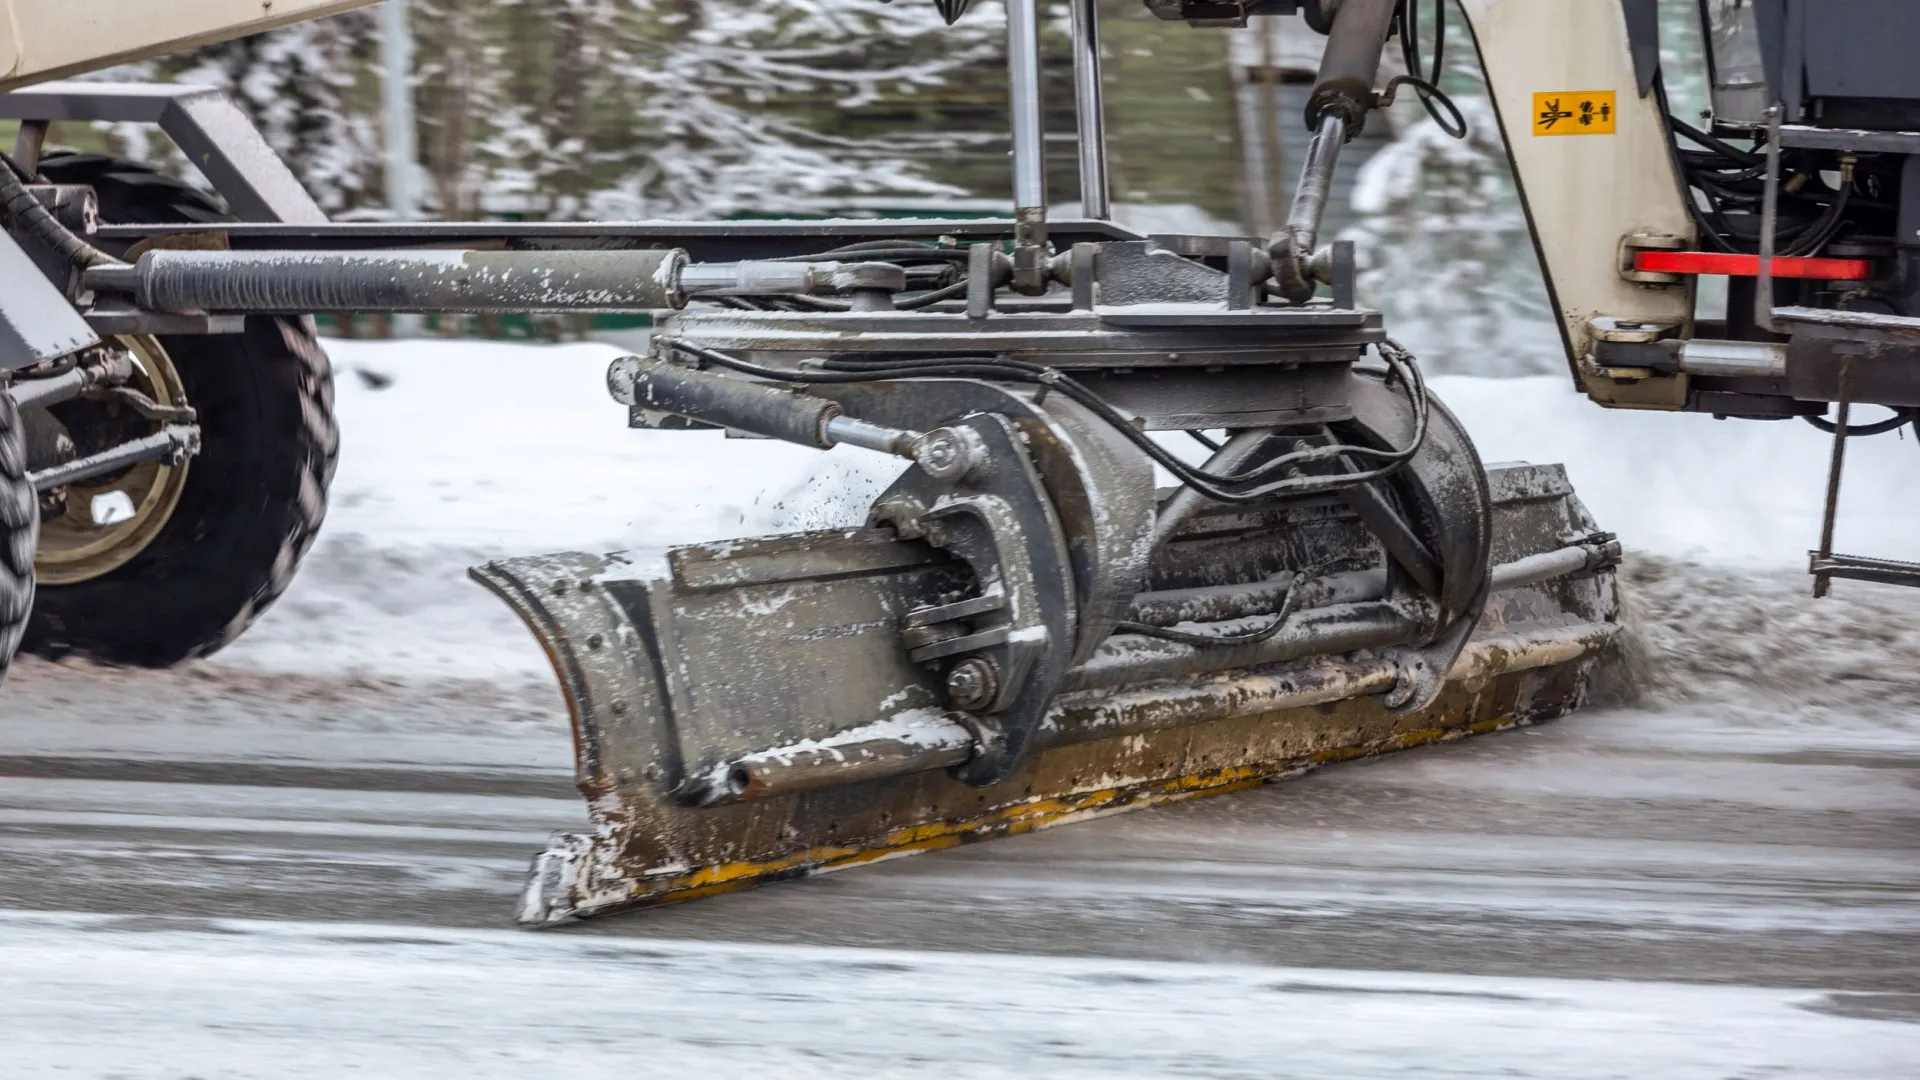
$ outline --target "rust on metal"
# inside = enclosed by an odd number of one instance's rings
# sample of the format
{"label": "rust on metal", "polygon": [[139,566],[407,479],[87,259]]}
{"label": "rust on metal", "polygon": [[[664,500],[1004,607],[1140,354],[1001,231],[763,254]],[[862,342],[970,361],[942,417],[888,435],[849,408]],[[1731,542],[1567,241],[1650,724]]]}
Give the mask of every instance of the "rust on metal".
{"label": "rust on metal", "polygon": [[1257,583],[1289,567],[1322,566],[1331,586],[1269,650],[1224,646],[1193,662],[1167,663],[1171,644],[1121,632],[1095,649],[1040,716],[1026,754],[1004,780],[975,787],[955,777],[982,737],[967,715],[948,709],[939,672],[911,662],[898,634],[908,615],[953,586],[954,561],[881,530],[864,529],[698,546],[653,559],[577,553],[502,561],[473,572],[520,613],[555,663],[574,726],[579,787],[590,803],[591,831],[560,836],[535,862],[519,917],[532,925],[658,905],[1178,800],[1236,791],[1330,763],[1557,717],[1575,708],[1618,623],[1611,560],[1562,554],[1600,535],[1557,467],[1509,466],[1490,470],[1496,564],[1560,567],[1565,575],[1519,574],[1490,598],[1430,705],[1399,714],[1389,704],[1404,679],[1406,620],[1370,594],[1383,557],[1348,510],[1331,501],[1252,511],[1221,508],[1197,515],[1163,550],[1136,610],[1164,617],[1245,610],[1234,582]]}

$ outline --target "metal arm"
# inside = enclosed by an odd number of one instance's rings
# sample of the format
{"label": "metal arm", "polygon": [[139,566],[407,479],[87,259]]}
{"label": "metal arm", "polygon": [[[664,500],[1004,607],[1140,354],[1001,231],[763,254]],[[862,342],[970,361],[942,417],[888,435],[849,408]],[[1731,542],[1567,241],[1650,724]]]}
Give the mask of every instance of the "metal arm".
{"label": "metal arm", "polygon": [[1014,289],[1035,295],[1046,290],[1048,269],[1046,199],[1038,37],[1039,17],[1036,0],[1008,0],[1006,7],[1015,217]]}
{"label": "metal arm", "polygon": [[1080,179],[1083,217],[1104,220],[1111,217],[1110,190],[1105,140],[1100,50],[1098,38],[1097,0],[1071,0],[1071,16]]}
{"label": "metal arm", "polygon": [[1317,131],[1305,160],[1285,227],[1271,238],[1269,248],[1276,282],[1284,299],[1297,305],[1311,299],[1315,289],[1311,261],[1342,144],[1363,129],[1366,115],[1373,108],[1373,91],[1383,48],[1397,5],[1397,0],[1345,0],[1335,16],[1306,117],[1308,127]]}

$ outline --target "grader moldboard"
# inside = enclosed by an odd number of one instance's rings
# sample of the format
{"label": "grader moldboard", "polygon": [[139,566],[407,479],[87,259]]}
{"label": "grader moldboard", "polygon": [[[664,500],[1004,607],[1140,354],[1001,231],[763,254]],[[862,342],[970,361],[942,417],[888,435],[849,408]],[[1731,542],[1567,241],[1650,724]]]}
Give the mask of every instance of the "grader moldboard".
{"label": "grader moldboard", "polygon": [[[193,479],[236,456],[236,408],[208,379],[210,342],[308,357],[308,377],[263,395],[322,433],[279,452],[275,505],[294,505],[330,472],[324,360],[314,368],[300,315],[379,312],[661,311],[649,353],[613,363],[607,385],[635,428],[718,428],[824,448],[844,443],[902,459],[863,527],[684,547],[657,556],[570,553],[487,563],[472,573],[524,618],[560,675],[594,830],[559,838],[536,862],[520,918],[535,925],[660,903],[1252,785],[1315,765],[1558,716],[1576,707],[1617,622],[1613,572],[1620,546],[1587,516],[1557,465],[1483,465],[1460,423],[1426,389],[1416,362],[1356,300],[1353,246],[1315,240],[1341,138],[1321,139],[1304,167],[1286,241],[1134,234],[1110,221],[1092,0],[1073,3],[1083,220],[1049,221],[1043,191],[1036,0],[1008,0],[1015,217],[1010,220],[330,224],[219,96],[182,88],[49,83],[0,98],[0,112],[26,120],[12,169],[0,170],[11,396],[30,439],[4,445],[16,504],[1,516],[17,557],[37,504],[67,554],[116,536],[116,555],[43,584],[28,647],[160,663],[216,648],[278,591],[318,517],[273,518],[251,550],[274,567],[215,628],[146,658],[70,600],[177,579],[148,551],[211,498]],[[49,182],[46,120],[148,119],[190,149],[241,221],[197,211],[154,221],[140,203],[96,221],[106,186]],[[1394,5],[1356,1],[1341,7],[1313,109],[1357,130],[1370,107],[1385,30],[1356,23]],[[146,537],[75,509],[108,482],[130,494]],[[1201,465],[1169,448],[1190,437],[1208,445]]]}

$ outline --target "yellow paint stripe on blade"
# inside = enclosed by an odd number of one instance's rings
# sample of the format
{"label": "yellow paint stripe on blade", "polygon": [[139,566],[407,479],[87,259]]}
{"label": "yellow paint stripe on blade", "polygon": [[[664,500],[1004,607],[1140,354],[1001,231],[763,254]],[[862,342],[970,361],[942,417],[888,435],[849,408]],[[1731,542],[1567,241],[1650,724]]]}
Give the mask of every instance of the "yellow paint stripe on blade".
{"label": "yellow paint stripe on blade", "polygon": [[1511,716],[1404,733],[1375,744],[1317,751],[1305,762],[1292,767],[1237,766],[1186,775],[1132,789],[1107,788],[1065,796],[1040,798],[974,818],[901,827],[892,831],[883,842],[867,847],[821,846],[778,859],[722,863],[692,871],[660,887],[657,880],[648,894],[634,896],[630,907],[645,907],[691,900],[747,888],[767,882],[842,869],[884,859],[949,848],[985,839],[1021,834],[1135,809],[1246,790],[1304,769],[1515,726]]}

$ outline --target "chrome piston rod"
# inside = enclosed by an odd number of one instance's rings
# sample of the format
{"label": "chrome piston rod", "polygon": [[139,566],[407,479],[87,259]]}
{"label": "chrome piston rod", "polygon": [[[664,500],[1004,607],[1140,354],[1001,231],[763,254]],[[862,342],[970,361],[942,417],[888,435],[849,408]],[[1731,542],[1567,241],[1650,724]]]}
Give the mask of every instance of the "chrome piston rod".
{"label": "chrome piston rod", "polygon": [[1329,112],[1321,118],[1318,129],[1307,151],[1286,224],[1270,244],[1269,255],[1273,262],[1275,278],[1283,296],[1292,303],[1303,303],[1312,297],[1314,290],[1311,262],[1342,147],[1347,137],[1347,125],[1342,116]]}
{"label": "chrome piston rod", "polygon": [[1083,217],[1103,220],[1111,218],[1110,190],[1104,121],[1102,76],[1098,26],[1097,0],[1070,0],[1079,172]]}
{"label": "chrome piston rod", "polygon": [[1045,185],[1038,32],[1039,18],[1036,0],[1009,0],[1006,4],[1008,64],[1014,198],[1017,219],[1036,211],[1044,221]]}

